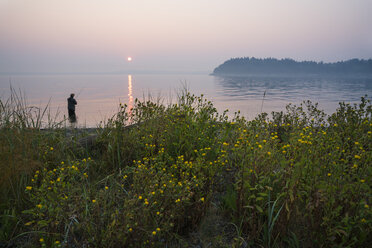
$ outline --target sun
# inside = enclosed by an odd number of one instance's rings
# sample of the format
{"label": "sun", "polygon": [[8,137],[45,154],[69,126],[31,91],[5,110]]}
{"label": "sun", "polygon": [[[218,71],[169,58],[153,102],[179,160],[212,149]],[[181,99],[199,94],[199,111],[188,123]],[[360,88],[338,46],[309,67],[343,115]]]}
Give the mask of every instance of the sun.
{"label": "sun", "polygon": [[127,61],[130,62],[132,61],[132,57],[127,57]]}

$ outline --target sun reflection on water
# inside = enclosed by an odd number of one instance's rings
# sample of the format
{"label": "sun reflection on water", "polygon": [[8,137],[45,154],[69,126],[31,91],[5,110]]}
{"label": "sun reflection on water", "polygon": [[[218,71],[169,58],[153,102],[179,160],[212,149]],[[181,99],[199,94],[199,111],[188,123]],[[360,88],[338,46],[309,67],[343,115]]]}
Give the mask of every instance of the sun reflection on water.
{"label": "sun reflection on water", "polygon": [[132,75],[128,75],[128,99],[129,97],[128,104],[128,110],[129,116],[131,116],[133,107],[133,99],[132,82]]}

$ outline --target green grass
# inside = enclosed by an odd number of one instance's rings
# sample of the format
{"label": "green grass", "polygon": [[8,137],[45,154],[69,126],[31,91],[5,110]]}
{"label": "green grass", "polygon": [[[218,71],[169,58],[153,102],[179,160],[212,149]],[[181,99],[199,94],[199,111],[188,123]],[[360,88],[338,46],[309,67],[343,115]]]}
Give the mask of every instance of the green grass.
{"label": "green grass", "polygon": [[220,247],[260,246],[267,247],[363,247],[371,241],[369,236],[372,227],[371,202],[372,155],[371,151],[372,129],[371,103],[364,97],[358,106],[341,103],[336,113],[328,116],[308,101],[298,107],[289,104],[285,112],[273,113],[272,117],[262,114],[250,122],[237,115],[229,120],[224,112],[221,116],[209,100],[184,92],[178,96],[177,103],[166,106],[159,101],[136,101],[133,109],[129,111],[125,105],[120,105],[120,111],[101,128],[97,128],[95,141],[86,146],[78,145],[80,139],[89,134],[78,131],[67,137],[69,131],[52,122],[47,125],[52,128],[48,132],[40,130],[42,116],[47,110],[29,114],[30,109],[23,99],[0,101],[0,168],[1,212],[0,241],[8,245],[28,247],[40,246],[49,247],[178,247],[201,243],[205,246]]}

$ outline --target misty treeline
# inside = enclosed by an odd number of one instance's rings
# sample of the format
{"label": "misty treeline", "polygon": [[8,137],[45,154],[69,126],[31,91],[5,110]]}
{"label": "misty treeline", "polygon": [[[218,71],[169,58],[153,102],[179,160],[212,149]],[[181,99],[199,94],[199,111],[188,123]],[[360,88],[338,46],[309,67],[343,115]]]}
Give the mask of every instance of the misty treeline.
{"label": "misty treeline", "polygon": [[283,73],[308,74],[372,74],[372,59],[364,60],[354,59],[332,63],[328,63],[309,61],[303,61],[299,62],[289,58],[283,59],[267,58],[263,59],[251,57],[245,57],[241,58],[232,58],[226,61],[213,70],[213,74],[251,74],[264,73],[279,74]]}

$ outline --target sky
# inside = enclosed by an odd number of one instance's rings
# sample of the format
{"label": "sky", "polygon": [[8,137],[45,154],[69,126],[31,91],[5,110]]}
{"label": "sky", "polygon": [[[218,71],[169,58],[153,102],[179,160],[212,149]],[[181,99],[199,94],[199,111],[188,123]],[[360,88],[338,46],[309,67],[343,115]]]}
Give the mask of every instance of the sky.
{"label": "sky", "polygon": [[[134,0],[0,0],[0,73],[100,73],[123,72],[210,72],[226,60],[234,57],[283,58],[332,62],[354,58],[367,59],[372,58],[372,0],[366,0]],[[126,61],[129,56],[133,58],[131,62]]]}

